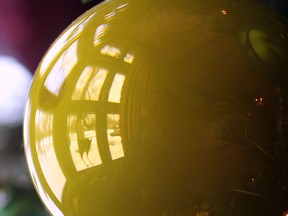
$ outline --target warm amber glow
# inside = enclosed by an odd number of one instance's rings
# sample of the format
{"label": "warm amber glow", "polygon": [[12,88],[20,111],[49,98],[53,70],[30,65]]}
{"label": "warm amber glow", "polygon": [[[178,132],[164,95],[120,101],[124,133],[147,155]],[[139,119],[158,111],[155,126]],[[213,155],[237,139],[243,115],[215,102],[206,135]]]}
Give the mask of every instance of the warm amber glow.
{"label": "warm amber glow", "polygon": [[223,15],[227,15],[228,14],[226,10],[221,10],[221,12]]}
{"label": "warm amber glow", "polygon": [[261,97],[257,98],[255,98],[255,104],[260,106],[261,104],[261,106],[264,105],[264,99]]}

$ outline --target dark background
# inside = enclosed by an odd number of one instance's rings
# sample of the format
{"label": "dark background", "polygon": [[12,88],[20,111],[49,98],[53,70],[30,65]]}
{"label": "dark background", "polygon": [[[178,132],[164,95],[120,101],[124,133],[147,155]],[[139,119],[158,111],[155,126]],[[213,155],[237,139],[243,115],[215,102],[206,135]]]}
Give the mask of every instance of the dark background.
{"label": "dark background", "polygon": [[26,66],[29,70],[33,72],[44,54],[50,45],[61,32],[75,19],[85,11],[100,1],[101,0],[95,0],[88,3],[81,2],[81,0],[0,0],[0,54],[13,55]]}
{"label": "dark background", "polygon": [[[50,45],[55,39],[64,29],[69,24],[81,14],[102,0],[86,0],[87,2],[79,0],[0,0],[0,54],[7,54],[15,56],[20,61],[31,71],[34,72],[38,64],[44,54]],[[258,0],[271,7],[288,18],[288,0]]]}
{"label": "dark background", "polygon": [[[94,0],[87,2],[79,0],[0,0],[0,56],[11,56],[17,59],[21,63],[33,74],[36,69],[38,64],[50,45],[61,32],[74,20],[81,14],[101,1],[99,0]],[[32,186],[27,170],[22,145],[22,125],[6,126],[0,123],[0,132],[10,134],[5,148],[0,148],[0,216],[27,216],[35,215],[39,216],[47,214],[40,202]],[[288,0],[258,0],[270,7],[287,18],[288,16]],[[3,142],[0,135],[0,144]],[[5,91],[0,94],[6,94]]]}
{"label": "dark background", "polygon": [[[75,19],[84,12],[101,1],[102,0],[91,0],[86,3],[79,0],[0,0],[0,54],[10,55],[14,56],[27,67],[30,71],[34,72],[39,62],[50,45],[61,32]],[[288,0],[258,0],[271,7],[286,17],[288,17]]]}

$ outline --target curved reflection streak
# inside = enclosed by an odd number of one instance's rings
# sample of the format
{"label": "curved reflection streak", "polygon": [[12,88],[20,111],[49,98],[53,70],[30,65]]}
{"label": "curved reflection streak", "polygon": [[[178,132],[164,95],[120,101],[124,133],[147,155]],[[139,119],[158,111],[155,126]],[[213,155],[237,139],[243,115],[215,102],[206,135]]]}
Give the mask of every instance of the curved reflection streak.
{"label": "curved reflection streak", "polygon": [[108,28],[109,24],[103,24],[99,26],[96,29],[94,37],[94,41],[93,43],[95,47],[99,45],[101,43],[101,39],[105,34]]}
{"label": "curved reflection streak", "polygon": [[[44,189],[43,185],[43,182],[39,180],[38,175],[37,169],[35,168],[34,163],[32,160],[32,158],[31,149],[28,147],[26,147],[26,153],[27,163],[29,167],[31,176],[32,179],[35,187],[43,202],[48,208],[52,215],[57,215],[61,216],[64,215],[61,210],[57,207],[54,201],[52,200],[47,192],[47,189]],[[55,181],[54,184],[56,183]]]}
{"label": "curved reflection streak", "polygon": [[41,77],[43,77],[47,70],[50,65],[50,63],[60,51],[66,43],[70,35],[76,27],[77,26],[73,26],[63,34],[51,48],[47,53],[41,64],[39,66],[39,73]]}
{"label": "curved reflection streak", "polygon": [[56,96],[58,96],[63,84],[78,61],[77,54],[77,44],[78,42],[76,41],[61,55],[51,70],[45,81],[44,85],[47,89],[49,91]]}
{"label": "curved reflection streak", "polygon": [[66,179],[61,169],[57,158],[55,152],[53,138],[54,140],[53,133],[53,114],[49,113],[43,111],[38,109],[35,116],[35,143],[40,165],[43,173],[47,182],[50,186],[51,189],[59,201],[61,201],[62,197],[63,188],[66,183]]}
{"label": "curved reflection streak", "polygon": [[[64,215],[62,211],[57,207],[56,202],[52,200],[49,193],[47,189],[43,187],[43,180],[39,180],[39,174],[38,170],[35,166],[35,164],[34,160],[38,160],[32,152],[31,146],[32,147],[34,146],[27,145],[31,140],[29,132],[31,124],[30,120],[31,108],[30,99],[27,100],[25,114],[23,136],[24,139],[25,151],[27,163],[29,167],[31,177],[35,187],[43,202],[49,210],[53,215],[61,216]],[[52,187],[57,183],[57,179],[56,181],[52,182]],[[51,174],[49,175],[53,175],[54,170]],[[63,190],[63,184],[62,186],[61,191]],[[56,170],[58,170],[58,167],[56,167]]]}
{"label": "curved reflection streak", "polygon": [[51,47],[45,55],[45,59],[44,57],[41,63],[40,63],[38,68],[40,77],[43,77],[47,71],[49,67],[52,60],[55,60],[55,56],[58,56],[61,51],[66,45],[68,43],[72,41],[76,38],[78,37],[86,23],[94,16],[94,13],[90,14],[92,15],[86,17],[82,19],[77,22],[73,22],[67,29]]}

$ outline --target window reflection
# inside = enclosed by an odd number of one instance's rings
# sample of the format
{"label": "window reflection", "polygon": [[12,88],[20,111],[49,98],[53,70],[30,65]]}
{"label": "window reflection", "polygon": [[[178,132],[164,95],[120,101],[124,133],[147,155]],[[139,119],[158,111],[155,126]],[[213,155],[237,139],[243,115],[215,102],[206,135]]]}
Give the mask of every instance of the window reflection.
{"label": "window reflection", "polygon": [[85,97],[85,87],[86,87],[89,80],[93,71],[93,68],[88,66],[83,70],[83,71],[80,76],[78,80],[74,89],[74,91],[72,95],[72,100],[77,100],[84,99]]}
{"label": "window reflection", "polygon": [[91,79],[88,85],[85,95],[85,99],[88,100],[98,100],[99,98],[100,93],[102,89],[102,87],[106,78],[108,74],[108,70],[104,69],[105,68],[100,68],[96,73]]}
{"label": "window reflection", "polygon": [[99,26],[96,29],[94,37],[94,41],[93,43],[95,47],[100,44],[101,40],[101,39],[105,34],[106,31],[108,27],[108,24],[103,24]]}
{"label": "window reflection", "polygon": [[106,55],[117,58],[121,55],[121,52],[119,48],[113,46],[107,45],[105,45],[100,51],[101,54]]}
{"label": "window reflection", "polygon": [[100,157],[96,136],[95,124],[96,124],[96,113],[83,113],[81,114],[73,114],[68,116],[67,121],[67,125],[69,137],[70,145],[70,150],[73,161],[77,171],[79,171],[96,166],[102,164],[102,161]]}
{"label": "window reflection", "polygon": [[66,183],[66,179],[59,165],[58,160],[56,156],[53,144],[53,114],[48,113],[38,109],[35,116],[35,139],[36,149],[39,160],[40,165],[43,171],[44,176],[51,188],[51,189],[59,201],[61,200],[63,189]]}
{"label": "window reflection", "polygon": [[134,55],[130,53],[127,53],[125,57],[124,58],[124,62],[131,64],[133,63],[134,59]]}
{"label": "window reflection", "polygon": [[115,160],[119,158],[124,157],[123,145],[122,144],[120,133],[119,120],[120,122],[120,115],[118,114],[108,114],[107,117],[107,132],[109,147],[112,159],[113,160]]}
{"label": "window reflection", "polygon": [[[81,171],[104,164],[108,161],[118,159],[124,157],[124,152],[120,133],[119,122],[120,116],[119,111],[119,107],[123,85],[125,80],[125,75],[111,71],[105,68],[97,66],[86,66],[83,70],[76,83],[70,99],[79,107],[67,116],[67,126],[69,143],[69,148],[73,163],[77,171]],[[102,54],[103,54],[115,57],[121,54],[119,49],[107,45],[107,46],[102,49]],[[124,57],[127,63],[132,63],[134,58],[133,54],[128,54]],[[105,111],[100,107],[105,106]],[[86,111],[80,110],[85,107]]]}
{"label": "window reflection", "polygon": [[121,74],[117,73],[114,78],[109,94],[109,96],[108,101],[111,102],[120,103],[121,94],[123,85],[124,84],[125,76]]}
{"label": "window reflection", "polygon": [[72,100],[93,100],[97,101],[99,98],[100,93],[103,85],[109,71],[103,68],[97,69],[98,68],[92,69],[94,68],[87,66],[83,71],[77,82],[74,90],[72,96]]}
{"label": "window reflection", "polygon": [[78,60],[77,55],[77,42],[74,42],[67,50],[67,51],[62,54],[57,61],[54,66],[51,70],[44,84],[48,91],[57,96],[58,96],[61,89],[63,83],[76,64]]}

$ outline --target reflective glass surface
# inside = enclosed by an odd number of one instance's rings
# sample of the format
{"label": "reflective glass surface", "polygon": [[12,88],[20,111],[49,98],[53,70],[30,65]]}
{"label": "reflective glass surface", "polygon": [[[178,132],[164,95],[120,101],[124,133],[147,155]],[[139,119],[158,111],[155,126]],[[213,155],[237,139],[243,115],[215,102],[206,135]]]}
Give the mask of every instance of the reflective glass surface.
{"label": "reflective glass surface", "polygon": [[63,32],[51,47],[39,65],[30,90],[25,112],[24,131],[26,158],[35,187],[44,204],[53,215],[137,216],[266,215],[282,215],[287,209],[287,200],[288,82],[288,25],[282,18],[270,10],[250,1],[168,0],[111,0],[102,3],[82,15]]}

